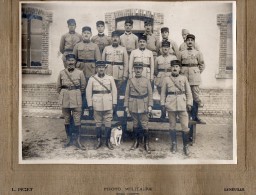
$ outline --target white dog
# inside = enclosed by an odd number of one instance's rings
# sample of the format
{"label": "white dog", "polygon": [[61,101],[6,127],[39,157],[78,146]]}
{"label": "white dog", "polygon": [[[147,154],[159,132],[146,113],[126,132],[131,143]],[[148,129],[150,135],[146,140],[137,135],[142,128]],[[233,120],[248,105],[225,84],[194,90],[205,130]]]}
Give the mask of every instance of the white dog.
{"label": "white dog", "polygon": [[120,125],[117,126],[111,129],[111,135],[110,142],[114,145],[119,146],[121,142],[122,134],[122,126]]}

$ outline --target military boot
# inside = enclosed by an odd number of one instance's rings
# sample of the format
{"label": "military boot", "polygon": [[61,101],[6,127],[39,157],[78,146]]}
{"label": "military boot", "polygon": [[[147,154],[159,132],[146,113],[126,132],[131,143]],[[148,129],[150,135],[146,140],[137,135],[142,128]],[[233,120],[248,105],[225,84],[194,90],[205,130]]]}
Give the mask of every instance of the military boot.
{"label": "military boot", "polygon": [[64,147],[68,147],[72,145],[72,133],[70,127],[70,125],[65,125],[65,129],[67,136],[67,140],[65,144],[64,143]]}
{"label": "military boot", "polygon": [[111,132],[111,128],[107,127],[105,128],[106,132],[106,146],[111,150],[115,149],[114,148],[110,141]]}
{"label": "military boot", "polygon": [[102,146],[102,132],[101,127],[96,127],[96,131],[97,143],[95,147],[96,150]]}
{"label": "military boot", "polygon": [[138,148],[139,144],[139,138],[138,129],[136,128],[133,129],[134,135],[134,142],[131,148],[129,149],[132,150],[136,150],[134,149]]}
{"label": "military boot", "polygon": [[77,125],[79,126],[75,126],[77,131],[76,138],[76,145],[79,149],[84,150],[86,150],[85,146],[83,144],[82,145],[80,141],[81,137],[81,125]]}
{"label": "military boot", "polygon": [[149,134],[148,129],[146,130],[144,130],[144,147],[147,153],[150,154],[151,154],[151,150],[149,146]]}
{"label": "military boot", "polygon": [[188,140],[189,136],[189,132],[184,132],[183,130],[182,134],[183,142],[183,150],[185,155],[188,156],[189,156],[189,151],[188,147],[189,147],[188,143],[189,141]]}
{"label": "military boot", "polygon": [[170,130],[171,142],[171,151],[174,155],[177,151],[177,143],[176,130]]}

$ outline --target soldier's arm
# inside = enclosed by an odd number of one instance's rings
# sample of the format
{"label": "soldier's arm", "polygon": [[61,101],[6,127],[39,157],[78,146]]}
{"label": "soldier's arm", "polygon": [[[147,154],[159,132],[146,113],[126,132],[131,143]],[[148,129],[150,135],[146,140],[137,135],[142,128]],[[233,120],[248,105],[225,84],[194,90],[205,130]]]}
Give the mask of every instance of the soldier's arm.
{"label": "soldier's arm", "polygon": [[85,93],[86,81],[83,71],[81,71],[80,74],[80,80],[81,78],[80,83],[81,87],[80,85],[81,91],[81,93]]}
{"label": "soldier's arm", "polygon": [[150,76],[151,82],[154,78],[154,59],[153,54],[154,53],[150,52],[150,68],[151,74]]}
{"label": "soldier's arm", "polygon": [[105,47],[102,54],[102,60],[106,61],[106,47]]}
{"label": "soldier's arm", "polygon": [[62,87],[61,80],[61,72],[58,77],[56,85],[57,93],[60,93],[61,91],[61,85]]}
{"label": "soldier's arm", "polygon": [[77,49],[78,45],[76,44],[73,49],[73,53],[75,56],[77,61],[78,57],[78,47]]}
{"label": "soldier's arm", "polygon": [[133,50],[130,55],[129,66],[129,72],[128,75],[129,73],[129,78],[132,78],[132,73],[134,58],[134,50]]}
{"label": "soldier's arm", "polygon": [[64,51],[65,39],[64,34],[61,38],[60,43],[59,50],[63,55]]}
{"label": "soldier's arm", "polygon": [[96,61],[101,60],[101,55],[98,45],[96,45],[95,48],[95,59],[98,60]]}
{"label": "soldier's arm", "polygon": [[151,106],[152,108],[153,104],[153,97],[152,86],[150,81],[147,82],[148,94],[148,106]]}
{"label": "soldier's arm", "polygon": [[94,43],[95,43],[96,36],[94,36],[91,38],[91,42]]}
{"label": "soldier's arm", "polygon": [[86,96],[88,107],[91,107],[92,105],[92,85],[93,81],[92,83],[93,78],[91,76],[90,78],[87,85],[86,90]]}
{"label": "soldier's arm", "polygon": [[198,56],[198,60],[199,68],[201,73],[204,71],[205,67],[205,65],[202,53],[199,51]]}
{"label": "soldier's arm", "polygon": [[111,45],[112,43],[112,39],[111,38],[107,36],[108,40],[108,45]]}
{"label": "soldier's arm", "polygon": [[172,41],[172,47],[174,51],[176,56],[179,55],[180,52],[179,51],[178,44],[177,46],[176,42]]}
{"label": "soldier's arm", "polygon": [[187,105],[188,105],[192,106],[193,104],[193,99],[191,89],[188,81],[186,77],[184,77],[185,81],[185,91],[186,97],[187,103],[186,101]]}
{"label": "soldier's arm", "polygon": [[160,41],[157,39],[156,40],[156,53],[159,54],[160,49],[161,45]]}
{"label": "soldier's arm", "polygon": [[124,54],[123,58],[124,62],[124,76],[126,80],[128,77],[128,71],[129,67],[128,60],[128,56],[126,48],[124,47],[123,51],[124,50],[123,52]]}
{"label": "soldier's arm", "polygon": [[124,100],[124,107],[128,107],[128,103],[130,91],[130,86],[129,88],[130,84],[130,80],[128,80],[126,87],[125,95]]}
{"label": "soldier's arm", "polygon": [[160,102],[161,106],[164,106],[165,104],[166,97],[167,83],[166,79],[164,79],[163,82],[161,89]]}
{"label": "soldier's arm", "polygon": [[136,50],[139,46],[138,45],[138,38],[135,34],[135,48]]}
{"label": "soldier's arm", "polygon": [[113,104],[115,104],[116,106],[117,102],[117,90],[115,82],[113,77],[111,75],[111,80],[110,78],[111,84],[112,94]]}
{"label": "soldier's arm", "polygon": [[154,65],[154,75],[157,76],[158,74],[158,57],[156,57]]}

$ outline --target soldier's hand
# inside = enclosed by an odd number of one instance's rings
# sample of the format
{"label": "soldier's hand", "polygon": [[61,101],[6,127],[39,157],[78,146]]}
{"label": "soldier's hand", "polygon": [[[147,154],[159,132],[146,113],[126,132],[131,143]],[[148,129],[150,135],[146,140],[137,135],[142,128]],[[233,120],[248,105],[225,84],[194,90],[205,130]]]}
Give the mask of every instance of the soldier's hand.
{"label": "soldier's hand", "polygon": [[148,112],[151,113],[152,111],[152,107],[150,105],[148,108]]}
{"label": "soldier's hand", "polygon": [[125,81],[127,80],[127,77],[123,77],[122,80]]}
{"label": "soldier's hand", "polygon": [[191,112],[192,107],[190,106],[192,105],[187,105],[187,111],[190,112]]}
{"label": "soldier's hand", "polygon": [[125,112],[128,114],[129,114],[129,110],[126,106],[125,108]]}
{"label": "soldier's hand", "polygon": [[117,106],[116,104],[113,104],[113,112],[116,112]]}

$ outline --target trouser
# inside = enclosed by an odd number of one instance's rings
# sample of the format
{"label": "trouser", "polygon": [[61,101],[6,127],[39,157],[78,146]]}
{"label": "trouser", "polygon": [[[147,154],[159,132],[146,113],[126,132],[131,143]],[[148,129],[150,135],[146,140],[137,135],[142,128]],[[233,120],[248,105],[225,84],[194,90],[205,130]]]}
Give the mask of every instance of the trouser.
{"label": "trouser", "polygon": [[181,127],[183,131],[187,132],[189,131],[188,124],[189,120],[188,122],[188,116],[187,111],[168,111],[169,123],[170,127],[168,128],[172,130],[175,129],[176,129],[176,116],[177,114],[180,120],[181,126]]}
{"label": "trouser", "polygon": [[65,123],[65,125],[69,125],[72,117],[73,116],[75,126],[81,125],[81,118],[80,120],[81,114],[81,107],[77,108],[62,108],[62,113],[64,117]]}
{"label": "trouser", "polygon": [[191,85],[190,88],[191,86],[192,97],[193,95],[193,100],[198,103],[201,103],[200,94],[200,90],[199,85]]}
{"label": "trouser", "polygon": [[100,127],[104,124],[106,128],[109,127],[107,128],[111,128],[111,122],[113,118],[113,110],[102,111],[98,111],[94,110],[94,117],[96,125],[96,127]]}

